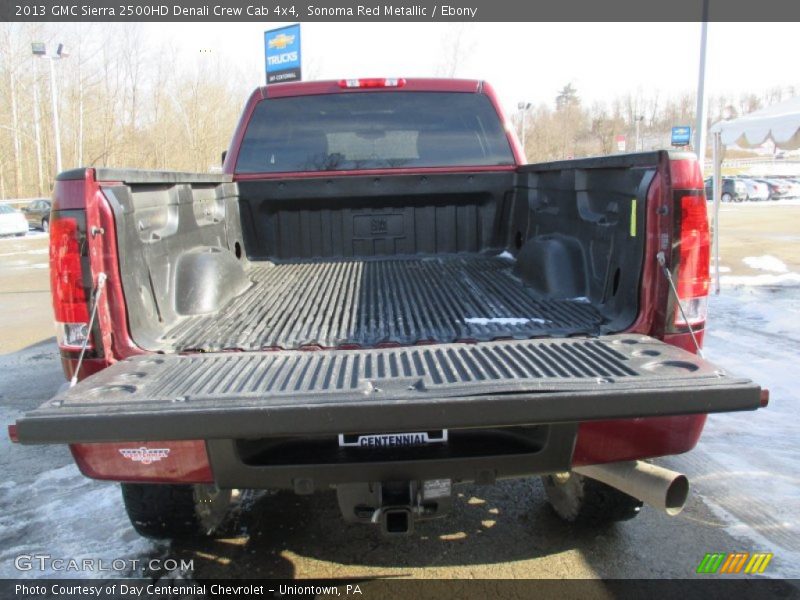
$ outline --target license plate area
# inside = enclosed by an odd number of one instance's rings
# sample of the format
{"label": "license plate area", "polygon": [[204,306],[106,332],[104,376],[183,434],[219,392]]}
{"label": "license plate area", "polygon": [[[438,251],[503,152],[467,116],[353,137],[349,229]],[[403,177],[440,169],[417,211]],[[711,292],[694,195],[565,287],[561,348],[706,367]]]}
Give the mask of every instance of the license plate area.
{"label": "license plate area", "polygon": [[448,429],[419,432],[385,433],[355,434],[339,434],[338,443],[340,448],[358,448],[373,449],[396,448],[425,446],[436,444],[446,444],[448,439]]}

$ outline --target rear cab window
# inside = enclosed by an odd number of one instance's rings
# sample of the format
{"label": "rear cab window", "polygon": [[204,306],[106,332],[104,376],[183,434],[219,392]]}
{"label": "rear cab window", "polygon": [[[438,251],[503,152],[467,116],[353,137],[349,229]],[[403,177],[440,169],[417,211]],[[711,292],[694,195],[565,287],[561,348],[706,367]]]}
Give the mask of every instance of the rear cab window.
{"label": "rear cab window", "polygon": [[236,173],[302,172],[430,167],[514,165],[514,158],[499,116],[487,96],[477,93],[392,91],[313,95],[261,100],[255,109],[243,138],[236,166]]}

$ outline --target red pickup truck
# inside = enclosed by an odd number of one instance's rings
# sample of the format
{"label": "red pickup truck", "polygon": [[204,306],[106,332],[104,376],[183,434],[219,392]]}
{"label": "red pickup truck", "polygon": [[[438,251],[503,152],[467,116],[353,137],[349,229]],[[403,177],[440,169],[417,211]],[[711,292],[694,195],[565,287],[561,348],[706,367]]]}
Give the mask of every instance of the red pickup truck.
{"label": "red pickup truck", "polygon": [[708,413],[755,409],[767,402],[759,385],[726,373],[700,357],[708,294],[709,231],[701,172],[693,155],[658,151],[528,165],[490,86],[480,81],[420,79],[364,79],[281,84],[255,90],[246,105],[219,175],[93,168],[61,172],[56,181],[50,225],[51,283],[59,346],[69,386],[10,427],[12,438],[24,444],[68,444],[81,471],[88,477],[119,482],[133,526],[143,535],[159,537],[212,532],[226,512],[233,488],[290,489],[301,495],[334,487],[345,520],[378,524],[386,534],[408,534],[418,520],[446,515],[459,483],[491,484],[502,478],[541,476],[554,511],[569,521],[623,520],[635,516],[644,501],[672,514],[680,510],[688,490],[685,476],[640,462],[646,458],[682,453],[696,446]]}

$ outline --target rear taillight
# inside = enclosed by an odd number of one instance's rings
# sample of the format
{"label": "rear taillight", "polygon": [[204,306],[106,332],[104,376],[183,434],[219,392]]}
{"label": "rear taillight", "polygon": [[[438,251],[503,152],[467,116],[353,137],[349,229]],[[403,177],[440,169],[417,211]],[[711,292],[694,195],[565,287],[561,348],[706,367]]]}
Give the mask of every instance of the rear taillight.
{"label": "rear taillight", "polygon": [[184,441],[88,443],[70,445],[70,449],[80,471],[87,477],[104,480],[157,483],[210,483],[214,481],[205,442],[201,440]]}
{"label": "rear taillight", "polygon": [[77,217],[67,216],[58,216],[54,214],[50,226],[50,268],[51,290],[55,320],[57,325],[58,342],[61,347],[79,348],[90,335],[88,327],[89,321],[89,295],[84,284],[83,269],[83,262],[85,255],[85,236],[81,230],[81,225]]}
{"label": "rear taillight", "polygon": [[360,79],[344,79],[339,81],[339,86],[342,88],[377,88],[400,87],[404,87],[406,83],[406,80],[401,78],[362,78]]}
{"label": "rear taillight", "polygon": [[686,318],[681,312],[679,307],[675,306],[674,324],[680,326],[690,325],[697,326],[705,321],[707,312],[707,298],[709,290],[710,234],[706,201],[702,195],[685,195],[680,198],[680,215],[679,224],[680,230],[676,236],[679,241],[676,287]]}

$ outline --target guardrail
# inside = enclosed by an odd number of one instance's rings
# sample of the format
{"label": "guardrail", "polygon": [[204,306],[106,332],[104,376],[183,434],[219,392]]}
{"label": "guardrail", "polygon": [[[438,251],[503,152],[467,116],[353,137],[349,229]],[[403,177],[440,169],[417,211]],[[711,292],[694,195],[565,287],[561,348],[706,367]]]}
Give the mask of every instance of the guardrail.
{"label": "guardrail", "polygon": [[[721,169],[738,169],[756,171],[755,174],[766,175],[800,175],[800,158],[793,157],[780,159],[772,158],[750,158],[732,159],[724,160],[721,164]],[[713,170],[713,161],[705,161],[704,166],[704,172],[709,173]]]}

